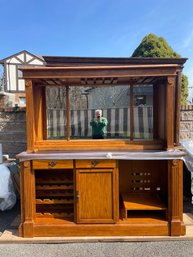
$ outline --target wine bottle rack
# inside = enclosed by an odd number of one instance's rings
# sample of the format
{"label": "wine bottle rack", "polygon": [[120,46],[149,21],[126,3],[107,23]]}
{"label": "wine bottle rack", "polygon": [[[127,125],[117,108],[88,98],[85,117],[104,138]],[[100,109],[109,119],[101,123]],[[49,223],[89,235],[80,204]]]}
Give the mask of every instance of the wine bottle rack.
{"label": "wine bottle rack", "polygon": [[50,218],[65,219],[73,221],[74,219],[74,193],[73,172],[72,168],[67,170],[35,170],[36,192],[36,218]]}

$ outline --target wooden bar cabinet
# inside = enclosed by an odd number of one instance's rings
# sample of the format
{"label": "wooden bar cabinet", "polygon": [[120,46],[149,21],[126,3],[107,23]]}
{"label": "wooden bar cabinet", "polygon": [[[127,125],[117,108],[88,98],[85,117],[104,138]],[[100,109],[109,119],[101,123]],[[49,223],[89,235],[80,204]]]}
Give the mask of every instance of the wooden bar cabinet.
{"label": "wooden bar cabinet", "polygon": [[[163,236],[178,236],[185,235],[185,227],[183,221],[183,177],[182,160],[185,152],[179,150],[179,97],[181,72],[186,59],[181,58],[84,58],[45,56],[45,66],[21,67],[26,84],[27,147],[26,152],[18,154],[20,162],[21,212],[21,223],[19,227],[19,236],[25,237],[54,236],[140,236],[150,235]],[[107,122],[104,138],[94,139],[91,120],[95,120],[95,109],[100,109]]]}

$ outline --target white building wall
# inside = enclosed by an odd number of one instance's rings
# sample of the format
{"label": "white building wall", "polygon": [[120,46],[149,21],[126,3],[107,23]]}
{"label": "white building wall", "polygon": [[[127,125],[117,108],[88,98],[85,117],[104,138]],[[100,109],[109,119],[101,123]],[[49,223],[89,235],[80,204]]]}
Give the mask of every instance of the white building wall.
{"label": "white building wall", "polygon": [[25,80],[21,79],[19,79],[18,82],[18,90],[21,91],[25,91]]}
{"label": "white building wall", "polygon": [[7,60],[6,61],[7,64],[21,64],[21,61],[20,61],[14,57],[11,58]]}
{"label": "white building wall", "polygon": [[26,54],[26,62],[28,62],[33,59],[33,56],[32,56],[28,54]]}
{"label": "white building wall", "polygon": [[24,57],[24,53],[21,54],[16,56],[23,62],[25,61]]}
{"label": "white building wall", "polygon": [[17,88],[17,81],[16,70],[17,72],[16,66],[12,64],[8,64],[6,68],[6,72],[7,82],[6,80],[7,84],[6,82],[7,86],[7,90],[10,91],[15,91]]}
{"label": "white building wall", "polygon": [[27,64],[34,65],[43,65],[43,62],[37,59],[35,59],[31,61]]}

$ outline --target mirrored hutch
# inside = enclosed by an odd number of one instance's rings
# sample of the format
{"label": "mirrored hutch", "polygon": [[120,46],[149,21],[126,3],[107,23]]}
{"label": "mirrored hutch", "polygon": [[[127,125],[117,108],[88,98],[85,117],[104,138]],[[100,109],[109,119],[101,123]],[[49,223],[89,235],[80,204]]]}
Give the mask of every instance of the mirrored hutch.
{"label": "mirrored hutch", "polygon": [[[179,236],[185,234],[185,227],[183,221],[183,178],[182,159],[185,153],[179,150],[179,123],[181,80],[181,72],[186,59],[179,58],[96,58],[56,57],[47,56],[43,67],[21,67],[26,88],[27,150],[18,155],[20,162],[21,196],[21,223],[19,229],[19,235],[24,237],[51,236],[141,236],[147,235],[166,236]],[[95,120],[95,109],[100,109],[107,122],[104,138],[100,139],[93,139],[93,128],[90,121]]]}

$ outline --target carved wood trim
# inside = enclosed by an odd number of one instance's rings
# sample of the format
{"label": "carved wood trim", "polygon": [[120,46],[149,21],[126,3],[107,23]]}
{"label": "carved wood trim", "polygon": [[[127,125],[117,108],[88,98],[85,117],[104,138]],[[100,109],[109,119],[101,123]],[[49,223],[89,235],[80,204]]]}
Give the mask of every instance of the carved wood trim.
{"label": "carved wood trim", "polygon": [[167,149],[173,149],[174,147],[174,110],[175,112],[174,103],[174,94],[175,82],[175,78],[176,77],[171,76],[167,77],[167,81],[166,98],[166,115],[167,133],[166,137],[167,141]]}
{"label": "carved wood trim", "polygon": [[35,216],[35,177],[34,172],[31,167],[31,163],[30,161],[26,161],[21,165],[23,166],[22,179],[23,179],[22,184],[22,198],[23,212],[22,210],[23,215],[22,220],[22,224],[23,236],[26,237],[33,237],[33,224]]}
{"label": "carved wood trim", "polygon": [[181,71],[178,71],[177,74],[176,84],[175,97],[175,113],[174,130],[174,141],[176,145],[179,145],[179,139],[180,123],[180,104],[181,88],[182,79],[181,75]]}
{"label": "carved wood trim", "polygon": [[32,152],[34,150],[35,134],[35,128],[34,111],[34,100],[33,91],[32,80],[27,80],[25,81],[26,95],[26,118],[27,122],[26,123],[27,141],[27,150],[28,152]]}
{"label": "carved wood trim", "polygon": [[169,175],[168,180],[168,186],[169,198],[168,196],[169,201],[168,206],[169,210],[170,230],[171,237],[172,236],[177,236],[182,234],[182,229],[183,221],[182,223],[183,217],[183,182],[182,165],[182,161],[180,160],[171,160],[173,161],[168,161],[168,171]]}

